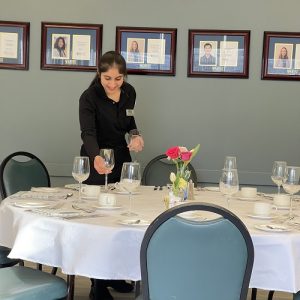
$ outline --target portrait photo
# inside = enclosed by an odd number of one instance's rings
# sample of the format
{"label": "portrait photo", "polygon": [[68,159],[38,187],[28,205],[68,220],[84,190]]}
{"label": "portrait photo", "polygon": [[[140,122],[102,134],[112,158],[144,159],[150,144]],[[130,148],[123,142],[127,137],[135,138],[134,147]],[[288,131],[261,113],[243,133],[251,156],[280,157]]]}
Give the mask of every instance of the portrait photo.
{"label": "portrait photo", "polygon": [[199,50],[200,55],[199,56],[199,65],[202,66],[216,66],[217,64],[217,41],[200,41]]}
{"label": "portrait photo", "polygon": [[221,41],[220,44],[220,66],[227,67],[237,67],[238,65],[238,47],[239,43],[235,41]]}
{"label": "portrait photo", "polygon": [[144,63],[145,45],[145,39],[141,38],[128,38],[127,41],[127,54],[126,61],[129,63]]}
{"label": "portrait photo", "polygon": [[69,59],[70,57],[70,35],[66,34],[52,34],[52,59]]}
{"label": "portrait photo", "polygon": [[274,63],[273,68],[276,69],[291,69],[292,67],[293,48],[293,44],[281,43],[275,43],[274,48]]}

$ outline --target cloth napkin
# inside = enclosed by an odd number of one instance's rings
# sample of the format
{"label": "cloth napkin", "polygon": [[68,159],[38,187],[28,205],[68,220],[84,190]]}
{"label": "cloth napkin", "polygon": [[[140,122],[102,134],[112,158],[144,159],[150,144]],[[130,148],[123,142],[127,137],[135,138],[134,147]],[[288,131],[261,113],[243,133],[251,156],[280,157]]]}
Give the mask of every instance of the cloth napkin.
{"label": "cloth napkin", "polygon": [[67,193],[65,192],[46,193],[42,192],[26,191],[23,191],[19,192],[8,197],[11,199],[36,199],[51,200],[55,200],[64,199],[67,197]]}

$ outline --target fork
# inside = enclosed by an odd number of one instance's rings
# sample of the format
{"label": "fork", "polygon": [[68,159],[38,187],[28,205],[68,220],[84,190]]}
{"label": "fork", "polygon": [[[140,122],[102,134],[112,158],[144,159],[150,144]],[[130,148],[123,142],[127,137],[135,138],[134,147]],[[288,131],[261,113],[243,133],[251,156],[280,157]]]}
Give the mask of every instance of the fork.
{"label": "fork", "polygon": [[83,208],[76,205],[77,204],[72,204],[72,208],[76,210],[81,210],[87,213],[92,213],[96,211],[96,209],[87,208]]}

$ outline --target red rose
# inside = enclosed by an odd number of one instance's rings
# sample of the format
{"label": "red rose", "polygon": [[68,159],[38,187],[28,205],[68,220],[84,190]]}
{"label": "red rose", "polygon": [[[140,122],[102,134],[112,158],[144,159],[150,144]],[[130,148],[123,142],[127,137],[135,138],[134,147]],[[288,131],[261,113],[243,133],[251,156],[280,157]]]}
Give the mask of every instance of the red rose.
{"label": "red rose", "polygon": [[181,155],[181,159],[184,161],[189,161],[192,155],[192,152],[188,151],[184,152],[182,152]]}
{"label": "red rose", "polygon": [[175,159],[179,158],[180,151],[178,146],[174,147],[172,147],[167,150],[165,154],[171,159]]}

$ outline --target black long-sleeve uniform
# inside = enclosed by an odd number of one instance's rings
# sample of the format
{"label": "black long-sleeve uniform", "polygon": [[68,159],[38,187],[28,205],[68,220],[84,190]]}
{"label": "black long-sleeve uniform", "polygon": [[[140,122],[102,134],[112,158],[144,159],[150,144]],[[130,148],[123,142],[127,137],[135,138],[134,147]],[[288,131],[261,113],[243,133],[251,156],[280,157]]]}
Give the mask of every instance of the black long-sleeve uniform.
{"label": "black long-sleeve uniform", "polygon": [[83,143],[80,152],[82,156],[89,156],[91,167],[90,178],[85,182],[89,184],[104,184],[104,175],[98,174],[94,167],[94,158],[98,155],[101,148],[110,148],[114,149],[115,161],[115,165],[111,173],[108,177],[109,182],[115,182],[120,180],[121,170],[123,162],[131,161],[130,155],[125,138],[125,134],[132,130],[137,128],[133,114],[136,96],[134,88],[128,83],[124,82],[121,88],[120,101],[116,102],[110,99],[106,94],[104,89],[99,80],[95,80],[94,84],[84,91],[80,98],[79,105],[79,116],[81,132],[81,136]]}

